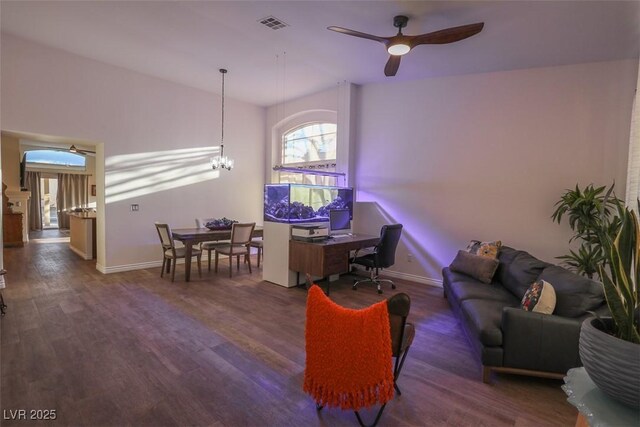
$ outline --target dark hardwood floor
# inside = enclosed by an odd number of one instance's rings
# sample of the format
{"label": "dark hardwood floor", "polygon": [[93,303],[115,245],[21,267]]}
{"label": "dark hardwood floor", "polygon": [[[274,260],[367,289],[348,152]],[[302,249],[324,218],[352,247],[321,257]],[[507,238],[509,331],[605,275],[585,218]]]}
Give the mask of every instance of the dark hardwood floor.
{"label": "dark hardwood floor", "polygon": [[[327,408],[317,413],[311,399],[303,393],[305,300],[305,289],[287,289],[261,281],[261,269],[250,275],[244,267],[229,280],[225,266],[217,275],[204,271],[202,277],[185,284],[183,266],[178,266],[175,282],[160,278],[160,268],[107,275],[95,271],[95,262],[81,260],[62,242],[39,240],[20,248],[4,249],[4,264],[8,272],[4,296],[9,308],[6,316],[0,320],[1,408],[3,426],[26,425],[25,421],[8,421],[9,410],[56,409],[57,419],[45,425],[135,426],[184,425],[240,426],[355,426],[354,413]],[[440,289],[397,280],[398,290],[409,293],[413,303],[410,319],[417,327],[416,337],[398,383],[404,394],[390,402],[381,420],[380,426],[492,426],[503,425],[532,426],[573,425],[577,414],[560,387],[561,381],[502,375],[495,376],[492,386],[481,382],[480,368]],[[349,278],[332,285],[332,299],[346,307],[361,308],[393,294],[389,288],[380,297],[372,287],[363,286],[352,292]]]}

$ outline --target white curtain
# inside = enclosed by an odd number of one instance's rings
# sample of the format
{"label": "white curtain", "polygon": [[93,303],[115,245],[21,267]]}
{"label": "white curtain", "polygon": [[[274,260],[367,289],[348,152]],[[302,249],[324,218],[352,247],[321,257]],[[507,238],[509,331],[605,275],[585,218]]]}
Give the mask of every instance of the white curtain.
{"label": "white curtain", "polygon": [[42,230],[43,226],[42,221],[41,192],[41,172],[26,171],[24,178],[24,186],[32,193],[27,205],[29,220],[29,230]]}
{"label": "white curtain", "polygon": [[640,87],[640,65],[639,63],[638,78],[632,111],[628,164],[626,201],[630,207],[637,208],[636,200],[640,197],[640,94],[638,90]]}
{"label": "white curtain", "polygon": [[58,220],[59,228],[69,228],[69,218],[68,213],[77,208],[84,208],[88,206],[88,175],[72,174],[61,174],[58,174],[58,189],[57,198]]}

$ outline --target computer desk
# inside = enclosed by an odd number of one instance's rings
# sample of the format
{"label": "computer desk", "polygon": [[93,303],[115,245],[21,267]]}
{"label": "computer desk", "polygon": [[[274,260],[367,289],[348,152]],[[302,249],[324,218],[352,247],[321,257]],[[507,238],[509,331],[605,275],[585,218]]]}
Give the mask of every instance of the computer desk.
{"label": "computer desk", "polygon": [[[327,278],[331,275],[347,272],[349,268],[349,256],[351,251],[375,246],[380,240],[379,236],[360,234],[354,234],[317,242],[313,242],[294,240],[290,240],[289,245],[289,269],[298,273],[307,273],[313,276],[318,276],[323,278]],[[328,285],[327,290],[327,296],[330,290]]]}

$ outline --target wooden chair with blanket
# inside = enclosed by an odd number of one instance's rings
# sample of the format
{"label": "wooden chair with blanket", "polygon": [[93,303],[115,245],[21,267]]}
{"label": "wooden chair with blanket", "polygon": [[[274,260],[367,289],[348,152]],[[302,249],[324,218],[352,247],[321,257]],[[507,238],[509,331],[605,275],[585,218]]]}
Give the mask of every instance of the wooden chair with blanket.
{"label": "wooden chair with blanket", "polygon": [[324,406],[338,407],[344,410],[353,410],[360,425],[365,426],[358,411],[365,406],[381,405],[371,426],[377,425],[387,403],[394,397],[394,390],[400,395],[397,380],[415,335],[414,325],[406,322],[410,309],[410,299],[407,294],[399,293],[386,300],[360,310],[344,308],[331,301],[317,285],[312,285],[308,292],[306,315],[306,363],[303,389],[315,400],[317,409],[321,410]]}

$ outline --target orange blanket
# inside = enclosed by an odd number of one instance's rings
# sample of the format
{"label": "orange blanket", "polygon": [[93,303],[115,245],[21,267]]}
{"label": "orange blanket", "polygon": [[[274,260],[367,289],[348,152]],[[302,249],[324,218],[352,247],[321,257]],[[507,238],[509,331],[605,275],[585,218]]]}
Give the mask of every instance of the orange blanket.
{"label": "orange blanket", "polygon": [[318,404],[354,410],[373,405],[377,403],[384,404],[393,398],[394,388],[392,365],[392,356],[389,318],[386,300],[361,310],[346,309],[332,302],[318,286],[314,285],[309,289],[306,310],[306,367],[304,375],[304,391],[312,396]]}

